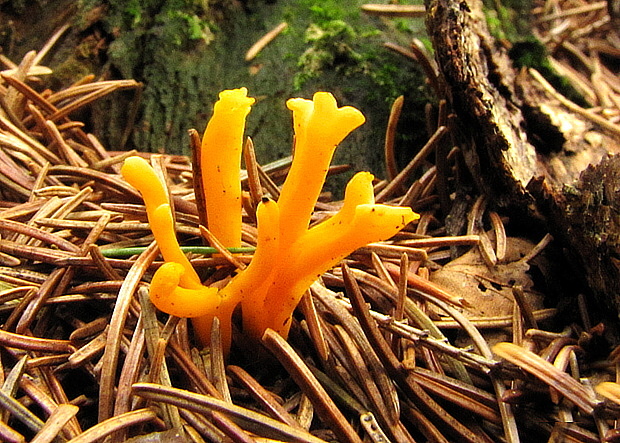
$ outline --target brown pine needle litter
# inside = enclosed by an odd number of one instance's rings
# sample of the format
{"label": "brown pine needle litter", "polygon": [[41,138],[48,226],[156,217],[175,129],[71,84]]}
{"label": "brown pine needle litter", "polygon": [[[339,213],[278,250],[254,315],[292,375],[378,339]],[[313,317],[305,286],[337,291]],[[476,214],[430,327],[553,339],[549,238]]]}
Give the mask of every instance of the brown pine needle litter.
{"label": "brown pine needle litter", "polygon": [[[403,170],[396,165],[394,153],[395,121],[391,122],[386,145],[390,181],[378,181],[374,189],[381,200],[411,205],[422,218],[390,241],[364,246],[314,283],[300,304],[288,342],[269,330],[263,338],[263,349],[248,349],[241,331],[235,331],[232,354],[225,360],[216,320],[209,348],[197,349],[189,321],[157,313],[148,297],[148,282],[161,262],[148,225],[141,197],[118,174],[121,163],[136,152],[111,153],[71,115],[94,100],[122,89],[140,90],[135,81],[96,81],[89,77],[59,92],[38,92],[31,79],[48,71],[38,64],[45,54],[32,52],[18,65],[7,64],[0,86],[0,442],[21,442],[169,441],[434,442],[551,441],[587,442],[612,441],[618,409],[595,394],[594,385],[617,376],[617,355],[591,352],[604,331],[589,318],[585,301],[580,298],[581,322],[567,323],[556,317],[556,308],[538,303],[529,270],[549,245],[549,235],[519,242],[510,236],[511,222],[478,196],[454,193],[465,178],[459,148],[451,145],[451,125],[441,96],[437,121],[428,121],[429,141]],[[250,261],[256,241],[254,211],[263,194],[277,198],[283,170],[291,158],[268,165],[258,165],[249,139],[245,158],[247,166],[243,248],[233,252],[205,247],[188,157],[159,155],[155,162],[170,184],[179,239],[206,284],[218,286]],[[551,22],[598,11],[600,1],[590,9],[540,12],[540,20]],[[314,223],[336,212],[339,202],[323,201],[317,204]],[[481,308],[479,304],[490,296],[508,300],[507,307]],[[437,281],[438,271],[451,271],[462,289]],[[414,58],[436,80],[432,62],[417,50]],[[393,15],[405,12],[368,5],[368,13]],[[610,105],[618,101],[612,86],[607,114],[617,119]],[[602,385],[601,392],[616,392],[617,385]],[[601,42],[599,52],[610,49]]]}

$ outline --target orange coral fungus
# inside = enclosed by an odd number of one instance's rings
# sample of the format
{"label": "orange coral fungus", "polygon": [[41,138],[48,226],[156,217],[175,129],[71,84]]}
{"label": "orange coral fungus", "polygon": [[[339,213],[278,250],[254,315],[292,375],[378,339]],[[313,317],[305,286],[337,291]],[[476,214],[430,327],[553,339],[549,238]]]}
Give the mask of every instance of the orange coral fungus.
{"label": "orange coral fungus", "polygon": [[203,185],[207,214],[208,227],[211,233],[226,247],[239,247],[241,243],[241,226],[242,222],[241,213],[242,204],[241,195],[241,185],[239,177],[245,120],[255,99],[247,97],[247,88],[233,89],[220,92],[220,100],[214,105],[214,112],[203,135],[201,151],[201,162]]}
{"label": "orange coral fungus", "polygon": [[[196,331],[203,344],[207,344],[213,318],[219,317],[225,348],[230,345],[232,312],[240,303],[242,308],[243,332],[258,340],[268,327],[286,337],[290,327],[292,314],[303,294],[318,277],[358,248],[369,243],[388,239],[418,217],[410,208],[375,204],[372,185],[373,175],[366,172],[357,173],[347,185],[343,206],[331,219],[309,229],[309,222],[328,170],[336,146],[354,129],[365,121],[361,112],[351,106],[338,107],[331,93],[317,92],[312,100],[292,99],[286,103],[293,112],[296,145],[292,166],[277,202],[264,198],[257,210],[258,237],[256,251],[249,266],[234,277],[221,290],[203,286],[177,243],[170,208],[165,190],[147,162],[136,157],[129,158],[121,171],[124,177],[142,193],[153,232],[166,262],[154,275],[150,291],[152,302],[161,310],[173,315],[193,318]],[[241,235],[241,211],[239,179],[240,169],[240,148],[246,116],[253,101],[243,89],[222,92],[204,136],[201,162],[210,231],[227,247],[238,246]],[[211,149],[205,154],[204,149],[207,145],[220,147]]]}

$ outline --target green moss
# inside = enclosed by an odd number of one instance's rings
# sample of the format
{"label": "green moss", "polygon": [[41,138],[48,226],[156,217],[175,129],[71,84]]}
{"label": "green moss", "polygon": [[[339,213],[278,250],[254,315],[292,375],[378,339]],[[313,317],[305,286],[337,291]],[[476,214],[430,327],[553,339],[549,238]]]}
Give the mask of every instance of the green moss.
{"label": "green moss", "polygon": [[329,22],[335,20],[346,20],[351,18],[351,3],[355,3],[350,1],[326,0],[300,0],[299,4],[303,9],[307,8],[310,13],[310,20],[320,26],[326,25]]}
{"label": "green moss", "polygon": [[497,39],[509,42],[511,46],[509,55],[517,68],[530,67],[538,71],[561,93],[574,102],[582,106],[588,105],[584,98],[570,83],[567,79],[559,75],[553,68],[548,59],[548,54],[545,47],[531,32],[531,22],[530,18],[531,0],[524,1],[520,0],[485,0],[485,14],[490,33]]}
{"label": "green moss", "polygon": [[157,16],[156,26],[158,26],[160,34],[164,42],[164,47],[168,46],[168,44],[174,48],[184,50],[188,49],[195,43],[200,41],[208,44],[212,41],[214,37],[207,21],[194,14],[189,13],[177,10],[168,10]]}
{"label": "green moss", "polygon": [[[385,48],[382,43],[389,41],[407,46],[413,36],[424,37],[423,19],[381,19],[361,13],[359,8],[363,0],[246,0],[242,2],[190,0],[107,0],[107,11],[98,25],[114,37],[107,51],[109,72],[115,77],[134,78],[145,84],[135,126],[125,148],[187,154],[187,128],[203,131],[219,90],[246,86],[257,101],[247,122],[246,134],[253,138],[259,160],[263,164],[290,154],[292,135],[290,111],[285,106],[286,99],[296,96],[310,98],[316,90],[332,91],[339,103],[355,106],[366,115],[367,122],[347,138],[336,154],[335,162],[351,165],[354,170],[370,170],[379,176],[383,175],[382,145],[391,103],[400,95],[405,95],[405,108],[401,117],[402,129],[397,143],[405,163],[428,138],[424,130],[424,104],[431,98],[418,65]],[[93,114],[100,115],[101,121],[94,131],[109,146],[118,146],[118,136],[127,126],[127,111],[134,93],[128,91],[96,103]],[[288,22],[288,28],[250,63],[244,61],[245,51],[266,32],[282,21]],[[341,183],[332,182],[331,190],[339,190],[347,178],[336,177]],[[102,1],[81,0],[92,8]]]}
{"label": "green moss", "polygon": [[554,88],[569,99],[580,105],[585,107],[589,106],[584,97],[572,86],[568,80],[556,72],[549,61],[547,49],[543,44],[534,37],[530,37],[519,42],[514,43],[509,53],[516,68],[528,67],[533,68],[540,72]]}
{"label": "green moss", "polygon": [[120,39],[124,38],[126,34],[135,34],[146,40],[156,39],[161,50],[185,50],[198,42],[208,43],[214,38],[211,30],[212,22],[207,3],[197,0],[168,0],[164,1],[152,0],[110,0],[104,3],[92,0],[83,0],[81,6],[84,11],[105,4],[107,9],[106,22],[110,28],[120,30]]}
{"label": "green moss", "polygon": [[311,23],[306,32],[306,42],[311,45],[300,57],[298,63],[300,70],[294,77],[294,88],[300,90],[309,79],[317,78],[327,70],[335,70],[340,74],[346,76],[356,72],[365,71],[365,63],[362,56],[352,48],[352,44],[358,37],[356,31],[342,20],[330,20],[320,25]]}
{"label": "green moss", "polygon": [[415,30],[412,29],[411,22],[411,21],[412,20],[399,18],[394,20],[394,25],[397,30],[404,33],[411,33]]}
{"label": "green moss", "polygon": [[531,22],[530,20],[531,0],[520,0],[516,1],[504,0],[484,0],[484,10],[489,30],[495,38],[514,42],[531,33]]}
{"label": "green moss", "polygon": [[491,9],[485,9],[485,15],[486,21],[490,31],[491,35],[497,39],[506,39],[506,34],[504,30],[503,24],[501,20],[498,16],[498,11]]}
{"label": "green moss", "polygon": [[334,20],[338,20],[341,15],[340,11],[336,8],[331,7],[327,7],[324,5],[316,4],[312,4],[309,8],[312,15],[312,19],[317,23],[323,25],[329,22]]}
{"label": "green moss", "polygon": [[[361,26],[348,23],[340,19],[335,19],[316,23],[311,23],[306,30],[305,37],[307,48],[299,58],[297,62],[298,71],[294,78],[294,86],[296,90],[307,89],[308,82],[335,75],[357,82],[364,89],[369,100],[390,103],[400,95],[406,95],[411,92],[411,85],[419,84],[422,80],[419,72],[414,69],[407,69],[402,58],[396,58],[381,47],[382,34],[376,29],[367,30]],[[422,94],[425,100],[431,98],[426,94]],[[321,14],[321,19],[326,16]],[[338,15],[332,11],[332,15]]]}

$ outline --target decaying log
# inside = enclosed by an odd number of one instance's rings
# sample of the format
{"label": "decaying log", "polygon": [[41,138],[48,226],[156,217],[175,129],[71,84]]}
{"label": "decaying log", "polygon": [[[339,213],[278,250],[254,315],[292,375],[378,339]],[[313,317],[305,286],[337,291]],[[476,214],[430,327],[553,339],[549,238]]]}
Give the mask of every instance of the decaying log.
{"label": "decaying log", "polygon": [[581,264],[587,285],[603,304],[620,311],[620,279],[618,239],[620,234],[620,159],[608,156],[620,153],[620,126],[602,121],[570,103],[551,88],[536,71],[515,68],[505,47],[497,42],[489,33],[482,8],[482,0],[427,0],[427,26],[434,48],[440,76],[463,137],[461,146],[468,166],[481,191],[499,205],[512,207],[524,212],[543,214],[548,222],[550,232],[576,255],[577,262]]}
{"label": "decaying log", "polygon": [[607,305],[614,303],[617,308],[620,291],[620,156],[616,155],[605,159],[597,165],[588,167],[583,173],[575,187],[567,186],[557,207],[563,212],[556,217],[557,220],[566,220],[566,240],[571,244],[571,251],[579,261],[588,278],[588,282],[593,290],[601,296],[601,300]]}

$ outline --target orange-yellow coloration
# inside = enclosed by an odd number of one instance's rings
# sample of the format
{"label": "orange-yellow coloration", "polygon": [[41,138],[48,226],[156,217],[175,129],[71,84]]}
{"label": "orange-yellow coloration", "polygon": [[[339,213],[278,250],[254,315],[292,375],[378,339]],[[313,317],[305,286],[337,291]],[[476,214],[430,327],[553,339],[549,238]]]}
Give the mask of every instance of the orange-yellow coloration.
{"label": "orange-yellow coloration", "polygon": [[184,267],[178,263],[174,262],[167,262],[156,271],[151,282],[149,295],[152,302],[159,310],[178,317],[193,318],[207,315],[217,310],[221,300],[217,288],[206,287],[201,285],[200,288],[188,289],[180,286],[181,277],[184,271]]}
{"label": "orange-yellow coloration", "polygon": [[328,92],[316,92],[312,101],[299,98],[287,100],[287,107],[293,111],[293,119],[295,135],[294,159],[278,200],[282,219],[287,221],[281,224],[281,242],[290,244],[307,229],[314,207],[322,188],[336,147],[351,131],[364,123],[365,119],[362,113],[355,108],[348,106],[338,108],[335,98]]}
{"label": "orange-yellow coloration", "polygon": [[241,210],[242,206],[240,176],[242,145],[246,118],[255,99],[247,97],[247,88],[238,89],[222,91],[214,107],[213,115],[208,124],[203,136],[201,150],[201,162],[203,185],[207,214],[208,230],[226,247],[239,247],[241,243]]}
{"label": "orange-yellow coloration", "polygon": [[147,161],[137,156],[132,156],[125,160],[121,173],[127,182],[140,191],[144,200],[151,229],[166,262],[176,262],[183,266],[184,271],[180,278],[181,285],[189,289],[197,289],[202,286],[198,276],[180,247],[176,238],[173,218],[166,190],[153,169]]}
{"label": "orange-yellow coloration", "polygon": [[[231,341],[233,311],[241,302],[244,333],[258,341],[268,327],[286,336],[290,327],[292,314],[303,294],[318,277],[361,246],[390,238],[419,216],[408,208],[375,204],[372,184],[373,176],[366,172],[357,173],[347,185],[343,207],[331,219],[309,229],[309,222],[328,170],[335,147],[354,129],[364,122],[364,117],[357,109],[350,107],[338,108],[332,94],[321,92],[315,94],[313,100],[291,99],[286,103],[293,112],[296,142],[293,162],[277,203],[265,198],[257,208],[258,234],[256,250],[249,266],[234,277],[224,288],[218,289],[203,286],[179,246],[175,234],[167,193],[146,161],[129,158],[122,172],[126,179],[140,190],[144,198],[153,232],[167,263],[156,272],[151,283],[150,295],[153,302],[159,309],[173,315],[193,318],[194,329],[203,345],[208,345],[213,317],[220,318],[223,344],[227,351]],[[239,160],[245,118],[253,101],[243,89],[222,92],[203,139],[201,163],[210,231],[227,247],[239,246],[241,237],[241,206],[239,180]]]}
{"label": "orange-yellow coloration", "polygon": [[257,247],[251,262],[246,269],[235,276],[225,287],[220,290],[221,302],[219,309],[201,317],[194,319],[193,323],[198,335],[206,346],[206,341],[210,334],[213,317],[218,316],[220,320],[222,339],[224,349],[228,349],[231,343],[232,333],[231,319],[233,312],[239,303],[250,297],[250,304],[261,291],[261,286],[269,282],[273,273],[273,265],[277,260],[279,237],[279,213],[277,204],[273,200],[266,199],[258,205],[256,213],[258,230]]}
{"label": "orange-yellow coloration", "polygon": [[346,189],[343,207],[334,217],[306,231],[290,245],[281,244],[278,260],[274,264],[277,268],[269,282],[263,285],[264,296],[263,303],[255,303],[253,296],[250,303],[244,303],[244,332],[258,339],[268,326],[286,337],[290,326],[290,317],[304,293],[316,279],[358,248],[369,243],[388,239],[402,229],[410,222],[420,217],[408,208],[374,204],[374,198],[372,186],[372,173],[360,172],[351,179]]}

